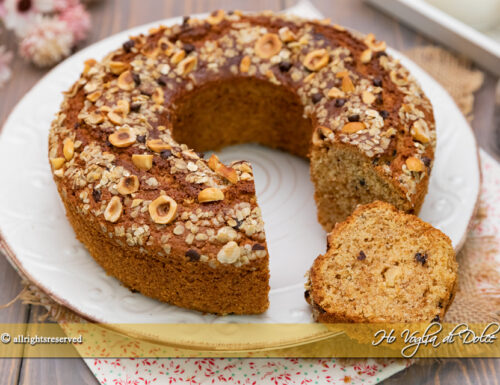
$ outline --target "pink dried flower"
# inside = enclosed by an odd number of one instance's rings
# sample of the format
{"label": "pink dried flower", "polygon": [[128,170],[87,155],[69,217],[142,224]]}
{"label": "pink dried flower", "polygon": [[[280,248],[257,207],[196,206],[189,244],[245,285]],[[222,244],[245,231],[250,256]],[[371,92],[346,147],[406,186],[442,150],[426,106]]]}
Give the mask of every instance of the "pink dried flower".
{"label": "pink dried flower", "polygon": [[77,4],[77,5],[67,8],[61,12],[59,16],[59,20],[64,21],[67,25],[68,29],[73,33],[74,42],[76,43],[80,41],[85,39],[89,30],[91,26],[90,15],[81,4]]}
{"label": "pink dried flower", "polygon": [[0,88],[10,79],[11,75],[11,70],[9,66],[10,63],[12,59],[12,52],[6,51],[6,50],[5,46],[0,46]]}
{"label": "pink dried flower", "polygon": [[79,0],[53,0],[54,4],[54,8],[57,12],[61,12],[67,9],[68,8],[74,7],[81,4]]}
{"label": "pink dried flower", "polygon": [[4,0],[2,4],[3,10],[2,9],[4,23],[7,29],[13,30],[17,36],[23,37],[30,28],[36,17],[36,12],[30,0]]}
{"label": "pink dried flower", "polygon": [[38,17],[36,23],[27,33],[25,37],[20,44],[20,55],[31,61],[38,66],[43,67],[52,65],[60,61],[71,53],[71,49],[74,44],[73,33],[68,28],[67,23],[52,17]]}

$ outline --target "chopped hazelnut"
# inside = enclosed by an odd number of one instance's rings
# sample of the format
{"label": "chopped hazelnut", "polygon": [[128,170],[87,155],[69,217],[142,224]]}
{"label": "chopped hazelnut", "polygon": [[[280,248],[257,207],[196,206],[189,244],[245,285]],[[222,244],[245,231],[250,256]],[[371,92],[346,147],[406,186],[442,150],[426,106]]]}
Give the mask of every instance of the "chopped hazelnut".
{"label": "chopped hazelnut", "polygon": [[267,33],[259,38],[256,42],[254,47],[256,55],[263,59],[268,59],[275,55],[279,53],[282,47],[282,43],[278,35],[271,33]]}
{"label": "chopped hazelnut", "polygon": [[119,219],[122,213],[123,208],[122,203],[120,198],[116,196],[115,196],[113,197],[112,197],[107,206],[104,212],[104,216],[107,221],[114,223]]}
{"label": "chopped hazelnut", "polygon": [[161,195],[149,204],[148,210],[153,221],[158,224],[167,224],[173,221],[175,218],[177,210],[177,203],[170,197],[166,195]]}
{"label": "chopped hazelnut", "polygon": [[198,194],[198,201],[201,203],[208,202],[219,201],[224,199],[224,193],[218,188],[207,188],[203,190]]}

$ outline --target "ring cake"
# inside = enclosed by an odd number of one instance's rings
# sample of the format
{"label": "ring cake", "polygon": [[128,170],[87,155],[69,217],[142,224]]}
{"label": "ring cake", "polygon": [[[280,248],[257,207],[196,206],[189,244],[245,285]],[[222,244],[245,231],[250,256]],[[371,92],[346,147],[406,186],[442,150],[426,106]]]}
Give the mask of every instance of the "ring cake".
{"label": "ring cake", "polygon": [[327,231],[351,214],[356,205],[382,199],[407,212],[417,213],[424,199],[434,156],[435,128],[431,104],[406,69],[385,53],[386,44],[370,34],[362,38],[326,21],[310,21],[269,13],[249,15],[216,11],[204,21],[186,17],[180,26],[154,28],[149,34],[133,37],[101,61],[87,60],[80,78],[68,91],[50,131],[49,156],[55,180],[68,217],[76,233],[98,263],[130,289],[171,304],[207,312],[244,314],[261,313],[268,307],[269,276],[267,247],[262,217],[256,199],[251,165],[243,161],[223,165],[215,155],[207,159],[197,152],[242,142],[255,142],[309,158],[319,220]]}

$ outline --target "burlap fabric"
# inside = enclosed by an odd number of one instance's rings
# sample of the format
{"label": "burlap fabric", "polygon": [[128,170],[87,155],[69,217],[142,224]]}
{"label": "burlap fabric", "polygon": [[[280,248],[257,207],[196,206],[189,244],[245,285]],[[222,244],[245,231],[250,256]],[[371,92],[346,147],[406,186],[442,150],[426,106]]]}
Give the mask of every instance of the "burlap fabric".
{"label": "burlap fabric", "polygon": [[[479,237],[469,234],[464,246],[457,256],[459,264],[459,283],[456,297],[446,316],[445,321],[450,322],[483,322],[500,321],[499,307],[500,303],[500,276],[498,267],[495,261],[491,256],[498,252],[498,239],[491,237]],[[441,48],[432,46],[414,48],[406,52],[407,56],[417,63],[446,88],[466,117],[471,121],[474,99],[473,93],[479,89],[483,82],[483,73],[471,68],[470,64],[464,59],[458,58]],[[57,321],[77,322],[82,320],[68,309],[52,300],[33,284],[23,279],[24,289],[13,301],[0,307],[8,306],[18,299],[26,304],[39,305],[46,307],[47,311],[42,320],[49,319]],[[476,223],[484,218],[486,214],[479,203],[479,209],[474,219]],[[484,290],[485,285],[496,289]]]}

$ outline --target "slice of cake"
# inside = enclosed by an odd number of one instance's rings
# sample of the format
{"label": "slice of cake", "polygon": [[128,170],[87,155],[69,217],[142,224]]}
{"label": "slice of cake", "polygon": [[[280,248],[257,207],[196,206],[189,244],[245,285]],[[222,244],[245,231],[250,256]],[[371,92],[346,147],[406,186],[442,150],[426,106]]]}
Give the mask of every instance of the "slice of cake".
{"label": "slice of cake", "polygon": [[328,237],[328,251],[316,259],[310,271],[308,287],[305,295],[307,300],[312,306],[315,319],[321,322],[408,322],[441,321],[453,299],[457,280],[457,263],[450,239],[443,233],[417,217],[400,211],[390,204],[377,201],[370,204],[359,206],[347,220],[336,225]]}

